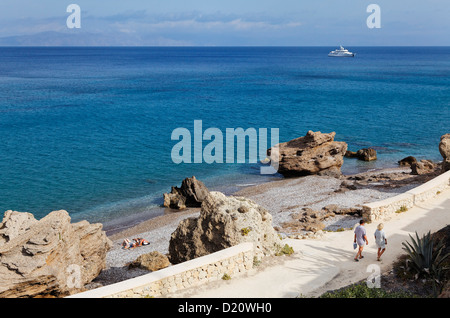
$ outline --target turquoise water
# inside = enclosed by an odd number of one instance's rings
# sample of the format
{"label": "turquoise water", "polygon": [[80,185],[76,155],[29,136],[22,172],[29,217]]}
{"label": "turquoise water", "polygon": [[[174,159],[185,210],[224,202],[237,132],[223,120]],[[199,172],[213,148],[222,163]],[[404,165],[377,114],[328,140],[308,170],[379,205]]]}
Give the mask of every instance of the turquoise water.
{"label": "turquoise water", "polygon": [[394,166],[398,160],[408,155],[440,161],[438,143],[441,135],[450,131],[450,47],[357,47],[349,49],[357,53],[356,58],[330,58],[326,55],[334,47],[233,47],[211,48],[190,47],[186,48],[0,48],[0,210],[28,211],[40,218],[55,209],[67,209],[74,220],[84,219],[109,223],[140,217],[151,217],[161,213],[162,194],[185,178],[194,175],[211,188],[231,192],[243,185],[273,180],[281,176],[260,176],[258,164],[176,164],[171,161],[171,149],[177,142],[170,139],[172,131],[181,126],[193,132],[194,120],[202,120],[204,130],[214,126],[225,133],[225,128],[279,128],[280,141],[286,141],[306,134],[308,130],[336,133],[336,140],[348,142],[350,151],[370,146],[377,149],[379,160],[369,163],[346,158],[342,171],[347,173]]}

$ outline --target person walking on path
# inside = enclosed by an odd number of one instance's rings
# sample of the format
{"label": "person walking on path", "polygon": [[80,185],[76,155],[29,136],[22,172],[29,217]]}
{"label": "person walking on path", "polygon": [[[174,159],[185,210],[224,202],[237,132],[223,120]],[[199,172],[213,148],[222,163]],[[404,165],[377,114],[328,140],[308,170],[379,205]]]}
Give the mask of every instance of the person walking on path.
{"label": "person walking on path", "polygon": [[364,220],[360,220],[360,225],[356,227],[355,231],[353,232],[355,233],[354,238],[354,243],[357,243],[358,247],[358,251],[354,259],[356,261],[358,261],[363,258],[362,252],[364,247],[364,243],[369,244],[367,239],[366,230],[364,226],[365,223]]}
{"label": "person walking on path", "polygon": [[387,240],[385,234],[385,233],[383,230],[384,225],[381,222],[377,227],[377,229],[374,234],[375,238],[375,241],[378,248],[377,257],[377,261],[380,261],[381,259],[382,254],[385,252],[385,245],[387,244]]}

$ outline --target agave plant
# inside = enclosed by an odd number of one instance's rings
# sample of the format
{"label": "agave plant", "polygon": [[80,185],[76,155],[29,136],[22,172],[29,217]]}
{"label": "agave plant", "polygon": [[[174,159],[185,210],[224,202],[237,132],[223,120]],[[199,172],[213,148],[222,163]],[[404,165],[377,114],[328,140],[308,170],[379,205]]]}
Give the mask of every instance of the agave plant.
{"label": "agave plant", "polygon": [[411,243],[407,242],[402,242],[403,248],[408,254],[407,264],[407,268],[411,269],[415,274],[415,279],[418,279],[420,276],[431,279],[433,284],[433,289],[437,295],[437,288],[442,286],[442,280],[444,276],[444,268],[443,263],[450,254],[442,255],[442,252],[445,246],[442,240],[437,241],[431,237],[431,233],[429,232],[420,238],[416,231],[416,238],[413,238],[410,234]]}

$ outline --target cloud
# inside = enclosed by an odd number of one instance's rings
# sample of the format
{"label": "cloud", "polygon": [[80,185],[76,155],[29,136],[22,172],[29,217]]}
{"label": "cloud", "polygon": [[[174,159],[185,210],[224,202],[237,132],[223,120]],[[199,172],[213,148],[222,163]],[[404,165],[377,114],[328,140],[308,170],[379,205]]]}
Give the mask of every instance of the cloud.
{"label": "cloud", "polygon": [[[302,24],[298,21],[284,17],[253,13],[240,15],[234,14],[226,14],[219,12],[205,14],[199,11],[159,14],[151,14],[144,10],[140,10],[105,16],[100,16],[82,12],[81,19],[81,30],[69,30],[66,25],[66,18],[56,17],[50,17],[43,19],[27,19],[4,21],[0,22],[0,35],[3,39],[0,43],[7,43],[8,39],[39,46],[39,41],[43,41],[43,45],[47,43],[69,43],[66,38],[63,42],[61,34],[72,35],[78,45],[83,42],[83,35],[86,39],[85,46],[95,42],[95,37],[103,38],[101,42],[112,45],[151,45],[228,45],[233,37],[238,41],[237,45],[244,44],[246,38],[253,42],[266,37],[270,34],[300,27]],[[43,33],[54,38],[44,40]]]}
{"label": "cloud", "polygon": [[[233,14],[223,14],[219,12],[212,14],[206,14],[199,12],[186,12],[174,14],[150,14],[146,10],[132,11],[108,16],[98,16],[82,13],[82,28],[88,28],[90,32],[94,32],[110,30],[115,31],[120,28],[129,33],[134,32],[138,33],[150,30],[175,29],[178,28],[194,28],[198,30],[204,29],[207,30],[213,29],[246,30],[252,29],[257,30],[278,29],[298,27],[302,24],[299,21],[291,20],[284,17],[274,17],[261,14],[259,15],[254,13],[241,15]],[[25,18],[14,20],[0,22],[0,36],[29,34],[47,31],[61,31],[66,28],[66,17],[49,17],[40,19],[34,18]]]}
{"label": "cloud", "polygon": [[298,21],[287,21],[282,18],[251,14],[244,15],[228,14],[223,14],[219,12],[212,14],[206,14],[199,12],[188,12],[173,14],[149,14],[145,11],[138,11],[134,12],[128,12],[123,14],[105,17],[89,17],[90,19],[105,23],[111,27],[124,28],[129,31],[133,30],[136,32],[169,30],[180,29],[180,31],[188,29],[203,30],[228,30],[232,31],[243,30],[263,30],[272,29],[272,30],[297,27],[302,24]]}
{"label": "cloud", "polygon": [[[448,0],[433,0],[437,5],[431,6],[426,2],[415,0],[407,7],[394,1],[383,0],[379,3],[382,9],[382,29],[369,31],[366,25],[367,5],[355,0],[336,3],[332,1],[299,1],[291,0],[278,3],[271,1],[211,1],[205,0],[187,1],[135,1],[127,2],[111,1],[106,4],[85,0],[80,0],[82,25],[81,30],[69,30],[66,26],[66,19],[69,14],[65,12],[65,5],[55,5],[57,0],[45,0],[47,5],[30,0],[20,0],[22,5],[1,4],[0,35],[1,43],[6,43],[13,38],[22,43],[33,42],[34,46],[40,43],[68,43],[63,38],[70,36],[78,43],[95,43],[95,37],[104,45],[156,45],[163,43],[170,45],[333,45],[337,42],[358,45],[448,45],[450,23],[450,19],[446,19]],[[43,34],[52,38],[47,40]]]}

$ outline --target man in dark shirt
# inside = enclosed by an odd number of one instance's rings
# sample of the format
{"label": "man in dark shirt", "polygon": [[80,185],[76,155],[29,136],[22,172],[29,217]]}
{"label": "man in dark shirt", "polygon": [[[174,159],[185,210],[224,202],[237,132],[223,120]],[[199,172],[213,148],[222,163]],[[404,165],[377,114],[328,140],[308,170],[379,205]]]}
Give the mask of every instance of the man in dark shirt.
{"label": "man in dark shirt", "polygon": [[358,251],[354,259],[356,261],[358,261],[363,258],[362,253],[364,246],[365,242],[367,246],[368,244],[368,239],[367,241],[366,231],[364,227],[365,222],[363,221],[365,220],[360,220],[360,225],[356,227],[355,231],[354,232],[355,234],[354,239],[354,243],[357,243],[358,247]]}

